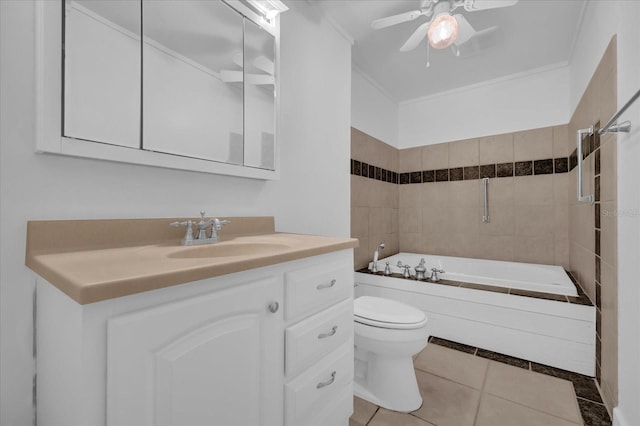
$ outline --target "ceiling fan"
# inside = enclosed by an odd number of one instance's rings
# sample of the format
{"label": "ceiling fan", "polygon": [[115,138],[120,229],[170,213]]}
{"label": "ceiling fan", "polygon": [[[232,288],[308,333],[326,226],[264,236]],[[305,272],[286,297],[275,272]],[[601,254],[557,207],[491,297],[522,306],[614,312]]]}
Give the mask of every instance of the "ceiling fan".
{"label": "ceiling fan", "polygon": [[[478,49],[478,43],[471,43],[471,41],[489,40],[498,33],[498,27],[494,26],[477,32],[462,14],[452,14],[457,8],[462,7],[469,12],[505,7],[515,5],[519,0],[420,0],[420,9],[407,12],[375,20],[371,23],[372,28],[377,30],[417,19],[421,16],[425,16],[428,20],[420,25],[399,50],[404,52],[414,50],[426,37],[428,41],[428,48],[442,49],[452,46],[457,57],[462,51],[470,52]],[[428,58],[427,67],[431,66]]]}

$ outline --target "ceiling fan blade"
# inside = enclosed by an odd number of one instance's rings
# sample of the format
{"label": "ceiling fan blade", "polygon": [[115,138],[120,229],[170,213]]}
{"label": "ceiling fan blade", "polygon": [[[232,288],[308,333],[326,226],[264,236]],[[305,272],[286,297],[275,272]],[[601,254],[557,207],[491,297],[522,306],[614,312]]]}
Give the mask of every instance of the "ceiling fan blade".
{"label": "ceiling fan blade", "polygon": [[372,29],[380,29],[406,22],[414,20],[424,13],[420,10],[411,11],[395,15],[379,19],[373,21],[371,25]]}
{"label": "ceiling fan blade", "polygon": [[455,14],[454,17],[458,23],[458,34],[454,42],[456,45],[460,45],[466,42],[470,39],[477,33],[475,30],[463,15],[459,14]]}
{"label": "ceiling fan blade", "polygon": [[409,38],[400,49],[400,51],[405,52],[415,49],[426,36],[427,34],[430,23],[430,20],[420,25]]}
{"label": "ceiling fan blade", "polygon": [[503,41],[503,33],[498,26],[493,26],[475,33],[467,42],[459,44],[456,43],[456,55],[460,57],[468,57],[473,56],[499,44]]}
{"label": "ceiling fan blade", "polygon": [[491,9],[512,6],[516,4],[519,0],[464,0],[464,9],[467,11],[474,11]]}

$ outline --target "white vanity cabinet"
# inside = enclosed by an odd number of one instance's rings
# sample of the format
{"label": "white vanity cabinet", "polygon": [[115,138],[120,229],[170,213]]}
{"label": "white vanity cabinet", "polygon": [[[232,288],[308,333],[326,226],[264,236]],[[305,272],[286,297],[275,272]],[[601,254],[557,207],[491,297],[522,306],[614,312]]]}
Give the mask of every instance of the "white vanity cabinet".
{"label": "white vanity cabinet", "polygon": [[353,346],[353,269],[351,249],[84,305],[80,305],[45,280],[38,277],[36,334],[37,338],[37,416],[39,425],[89,426],[96,425],[118,426],[173,425],[178,426],[217,425],[221,426],[346,425],[352,412]]}

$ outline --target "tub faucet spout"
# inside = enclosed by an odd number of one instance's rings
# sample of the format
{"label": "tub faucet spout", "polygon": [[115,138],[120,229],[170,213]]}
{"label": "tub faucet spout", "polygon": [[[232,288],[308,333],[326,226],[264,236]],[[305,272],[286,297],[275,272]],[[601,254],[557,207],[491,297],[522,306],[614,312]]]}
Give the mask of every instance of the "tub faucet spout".
{"label": "tub faucet spout", "polygon": [[376,248],[373,259],[371,270],[371,272],[375,273],[378,272],[377,261],[378,263],[379,254],[379,250],[384,250],[385,246],[384,242],[381,242]]}

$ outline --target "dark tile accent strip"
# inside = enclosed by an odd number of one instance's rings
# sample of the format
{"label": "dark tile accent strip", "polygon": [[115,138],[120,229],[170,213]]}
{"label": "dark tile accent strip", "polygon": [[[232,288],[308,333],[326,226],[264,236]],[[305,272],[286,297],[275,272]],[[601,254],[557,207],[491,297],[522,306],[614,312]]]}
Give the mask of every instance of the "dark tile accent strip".
{"label": "dark tile accent strip", "polygon": [[595,294],[596,302],[596,307],[599,309],[601,309],[601,285],[599,281],[596,281],[595,284],[595,290],[596,296]]}
{"label": "dark tile accent strip", "polygon": [[410,173],[400,173],[400,184],[409,184],[411,178]]}
{"label": "dark tile accent strip", "polygon": [[522,161],[520,162],[516,162],[515,165],[515,176],[525,176],[532,175],[533,171],[532,165],[532,161]]}
{"label": "dark tile accent strip", "polygon": [[601,282],[601,258],[598,256],[596,256],[595,259],[595,277],[596,281]]}
{"label": "dark tile accent strip", "polygon": [[[596,310],[596,332],[598,337],[602,336],[601,335],[601,324],[602,320],[601,315],[601,311],[598,307]],[[599,351],[596,355],[597,356],[601,355],[600,354]]]}
{"label": "dark tile accent strip", "polygon": [[356,160],[354,160],[352,161],[353,165],[353,173],[358,176],[362,175],[361,174],[361,162]]}
{"label": "dark tile accent strip", "polygon": [[567,173],[568,171],[568,157],[564,157],[566,158],[558,158],[554,159],[554,173]]}
{"label": "dark tile accent strip", "polygon": [[377,180],[381,180],[382,171],[381,168],[376,166],[375,169],[375,179]]}
{"label": "dark tile accent strip", "polygon": [[422,177],[423,183],[435,182],[435,171],[433,170],[426,170],[422,172]]}
{"label": "dark tile accent strip", "polygon": [[362,162],[361,167],[361,176],[366,177],[370,176],[369,175],[368,173],[369,171],[369,165],[366,163]]}
{"label": "dark tile accent strip", "polygon": [[595,125],[593,126],[594,128],[594,150],[598,149],[600,146],[600,136],[599,132],[600,128],[600,121],[597,121]]}
{"label": "dark tile accent strip", "polygon": [[460,286],[461,288],[465,288],[469,289],[489,291],[499,293],[503,293],[507,294],[509,293],[509,289],[505,287],[503,287],[487,285],[471,283],[465,283],[463,282]]}
{"label": "dark tile accent strip", "polygon": [[468,167],[464,167],[464,180],[474,180],[479,179],[479,166],[472,166]]}
{"label": "dark tile accent strip", "polygon": [[553,159],[545,159],[543,160],[535,160],[534,163],[534,174],[537,175],[548,174],[552,174],[553,172]]}
{"label": "dark tile accent strip", "polygon": [[598,149],[595,151],[594,164],[594,175],[600,175],[601,171],[601,151],[602,150]]}
{"label": "dark tile accent strip", "polygon": [[592,140],[591,135],[584,134],[582,140],[582,154],[583,160],[586,159],[591,152],[591,147],[592,143],[591,138]]}
{"label": "dark tile accent strip", "polygon": [[612,424],[605,406],[601,404],[596,403],[579,398],[578,397],[578,402],[585,426],[611,426]]}
{"label": "dark tile accent strip", "polygon": [[385,169],[381,169],[381,179],[379,180],[384,181],[388,180],[387,179],[387,170]]}
{"label": "dark tile accent strip", "polygon": [[600,176],[596,176],[594,180],[594,184],[595,188],[594,193],[594,200],[595,202],[599,202],[600,200]]}
{"label": "dark tile accent strip", "polygon": [[553,294],[538,292],[516,289],[510,289],[509,294],[512,295],[528,297],[536,298],[540,299],[553,300],[559,301],[566,302],[567,300],[566,296],[562,295]]}
{"label": "dark tile accent strip", "polygon": [[476,355],[481,357],[500,362],[529,370],[529,361],[507,355],[501,354],[487,350],[478,348]]}
{"label": "dark tile accent strip", "polygon": [[459,168],[453,168],[449,169],[450,182],[451,181],[459,181],[464,179],[464,171],[462,167],[457,167]]}
{"label": "dark tile accent strip", "polygon": [[410,181],[412,184],[417,183],[422,183],[422,173],[420,172],[411,172]]}
{"label": "dark tile accent strip", "polygon": [[496,165],[497,177],[510,177],[514,176],[514,164],[512,163],[502,163]]}
{"label": "dark tile accent strip", "polygon": [[573,170],[576,166],[577,168],[577,151],[578,150],[574,149],[569,158],[569,171]]}
{"label": "dark tile accent strip", "polygon": [[373,165],[369,165],[369,170],[368,177],[374,179],[375,177],[375,166]]}
{"label": "dark tile accent strip", "polygon": [[597,229],[595,231],[595,254],[598,256],[602,255],[601,254],[601,231]]}
{"label": "dark tile accent strip", "polygon": [[475,353],[476,349],[475,347],[463,344],[440,338],[434,336],[430,338],[430,343],[464,352],[466,353],[473,354]]}
{"label": "dark tile accent strip", "polygon": [[435,171],[436,181],[436,182],[447,181],[449,180],[449,169],[441,169]]}
{"label": "dark tile accent strip", "polygon": [[480,168],[480,174],[479,178],[495,178],[496,176],[496,164],[491,164],[487,165],[481,165]]}
{"label": "dark tile accent strip", "polygon": [[582,293],[581,295],[579,291],[579,296],[577,297],[571,296],[567,296],[567,298],[571,304],[583,305],[588,306],[593,306],[593,304],[586,294]]}

